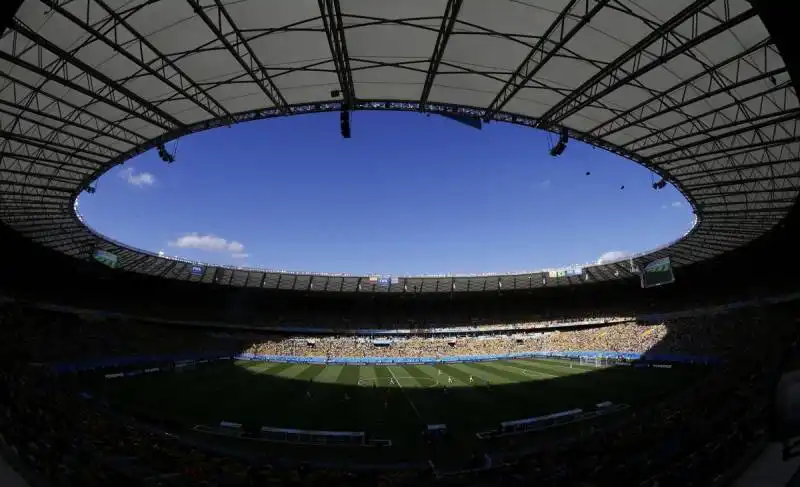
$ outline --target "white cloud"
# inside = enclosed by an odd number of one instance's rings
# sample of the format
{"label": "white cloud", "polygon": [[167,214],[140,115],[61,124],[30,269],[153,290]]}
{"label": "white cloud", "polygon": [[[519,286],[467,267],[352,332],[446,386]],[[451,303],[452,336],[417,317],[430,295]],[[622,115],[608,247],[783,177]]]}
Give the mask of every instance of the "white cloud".
{"label": "white cloud", "polygon": [[154,176],[150,173],[146,172],[142,172],[136,173],[134,168],[130,167],[123,170],[119,173],[120,177],[126,180],[130,184],[139,187],[146,186],[150,186],[154,184],[156,180]]}
{"label": "white cloud", "polygon": [[550,179],[547,179],[537,183],[537,188],[541,190],[545,190],[549,188],[550,188],[552,183]]}
{"label": "white cloud", "polygon": [[229,241],[223,238],[212,235],[200,235],[196,233],[192,233],[183,236],[174,241],[167,242],[170,246],[182,248],[190,248],[208,251],[223,252],[230,252],[235,255],[244,255],[244,245],[236,241]]}
{"label": "white cloud", "polygon": [[610,251],[602,254],[597,260],[597,264],[603,264],[620,260],[624,259],[633,255],[632,253],[625,251]]}
{"label": "white cloud", "polygon": [[245,259],[250,256],[249,255],[248,253],[233,253],[232,256],[233,258],[240,259]]}
{"label": "white cloud", "polygon": [[674,208],[678,208],[682,206],[682,203],[680,201],[676,201],[671,204],[671,206]]}

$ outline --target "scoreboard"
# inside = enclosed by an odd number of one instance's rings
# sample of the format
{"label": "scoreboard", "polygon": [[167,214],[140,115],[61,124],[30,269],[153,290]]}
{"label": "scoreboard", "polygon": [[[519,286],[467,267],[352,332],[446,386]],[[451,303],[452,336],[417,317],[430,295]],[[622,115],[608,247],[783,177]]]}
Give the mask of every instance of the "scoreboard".
{"label": "scoreboard", "polygon": [[663,257],[665,258],[658,259],[646,264],[640,275],[641,283],[641,288],[648,288],[673,283],[675,280],[671,265],[671,261],[669,257]]}

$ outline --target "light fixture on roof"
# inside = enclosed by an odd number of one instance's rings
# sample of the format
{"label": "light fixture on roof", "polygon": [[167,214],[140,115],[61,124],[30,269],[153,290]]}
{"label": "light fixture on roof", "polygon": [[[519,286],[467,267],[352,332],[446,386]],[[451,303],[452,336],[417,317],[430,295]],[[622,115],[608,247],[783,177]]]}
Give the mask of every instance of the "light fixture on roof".
{"label": "light fixture on roof", "polygon": [[159,144],[157,147],[158,154],[161,160],[169,164],[175,162],[175,157],[166,150],[164,144]]}
{"label": "light fixture on roof", "polygon": [[653,189],[655,190],[659,190],[664,188],[667,184],[667,183],[663,178],[658,181],[652,184]]}
{"label": "light fixture on roof", "polygon": [[552,147],[550,151],[550,155],[554,157],[560,156],[564,151],[566,147],[568,140],[568,134],[567,129],[562,127],[558,142]]}
{"label": "light fixture on roof", "polygon": [[341,134],[343,138],[347,139],[351,138],[350,117],[350,113],[349,108],[343,105],[342,110],[340,114],[340,124]]}

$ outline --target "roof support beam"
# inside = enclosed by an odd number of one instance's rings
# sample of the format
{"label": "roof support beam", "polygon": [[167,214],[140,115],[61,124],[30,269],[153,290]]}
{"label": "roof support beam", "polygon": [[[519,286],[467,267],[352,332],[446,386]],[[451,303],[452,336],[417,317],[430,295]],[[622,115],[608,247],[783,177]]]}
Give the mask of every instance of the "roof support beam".
{"label": "roof support beam", "polygon": [[106,162],[102,154],[98,154],[86,151],[85,153],[99,156],[102,159],[94,159],[82,156],[77,157],[70,151],[75,150],[71,147],[52,142],[48,143],[33,137],[7,132],[0,129],[0,137],[28,146],[44,149],[50,152],[63,155],[70,159],[74,158],[96,164],[100,167]]}
{"label": "roof support beam", "polygon": [[[710,194],[703,198],[696,198],[697,206],[704,209],[713,204],[722,203],[729,205],[753,204],[757,203],[761,204],[788,203],[793,203],[797,198],[797,192],[788,189],[779,191],[771,190],[749,191],[738,191],[734,193],[728,193],[720,195],[714,195]],[[753,194],[770,194],[772,193],[779,193],[783,196],[778,196],[773,198],[763,199],[756,199],[752,198],[748,199],[746,197]],[[745,200],[735,200],[731,201],[730,198],[740,197],[745,196]]]}
{"label": "roof support beam", "polygon": [[29,178],[41,178],[50,181],[54,181],[77,186],[81,185],[82,179],[73,179],[58,175],[32,173],[27,171],[22,171],[5,167],[0,167],[0,181],[7,182],[10,181],[1,179],[3,174],[11,174],[23,177],[22,182]]}
{"label": "roof support beam", "polygon": [[92,236],[85,237],[77,239],[72,235],[68,235],[61,238],[43,238],[40,240],[46,242],[50,246],[58,247],[65,243],[74,243],[79,245],[83,245],[96,239],[96,237]]}
{"label": "roof support beam", "polygon": [[[249,44],[233,21],[230,15],[219,0],[215,0],[215,7],[217,11],[216,22],[210,18],[205,8],[201,6],[198,0],[187,0],[191,7],[244,70],[250,78],[261,90],[272,103],[276,107],[284,114],[288,113],[288,103],[272,79],[267,70],[255,54]],[[232,33],[236,40],[235,45],[227,38]]]}
{"label": "roof support beam", "polygon": [[[137,31],[131,27],[129,23],[116,12],[105,4],[103,0],[91,0],[102,8],[112,21],[111,26],[106,26],[105,31],[113,34],[113,40],[108,37],[90,25],[88,19],[83,20],[62,7],[55,0],[40,0],[47,6],[75,24],[152,76],[178,93],[185,99],[189,100],[215,118],[223,118],[230,117],[230,113],[218,102],[183,72],[180,68],[167,58],[149,41]],[[117,39],[120,25],[133,37],[133,41],[124,42],[126,47],[122,47]],[[90,10],[88,6],[85,10],[87,17]]]}
{"label": "roof support beam", "polygon": [[[736,82],[728,86],[705,92],[690,99],[672,105],[662,104],[659,110],[644,116],[637,120],[633,120],[626,124],[606,132],[603,137],[634,126],[646,127],[643,122],[671,113],[681,113],[680,109],[695,103],[701,102],[715,96],[723,94],[729,94],[731,90],[756,82],[764,80],[786,72],[786,67],[781,67],[754,77]],[[696,126],[685,132],[689,133],[710,129],[705,123],[700,122],[700,116],[689,116],[686,120],[679,123],[680,126],[690,122]],[[747,106],[739,99],[730,104],[737,107],[736,119],[741,115],[745,117],[752,115],[747,111]],[[718,109],[713,112],[720,118],[731,120],[722,109]],[[662,135],[654,137],[661,142],[669,142],[668,138]],[[653,138],[653,134],[647,134],[646,138]],[[712,126],[710,130],[717,128]]]}
{"label": "roof support beam", "polygon": [[[0,58],[37,74],[51,81],[58,83],[92,98],[115,107],[131,115],[147,122],[166,131],[185,128],[184,124],[177,119],[92,67],[37,34],[25,26],[15,22],[12,26],[13,30],[34,42],[54,55],[66,61],[58,76],[46,70],[41,66],[34,65],[6,52],[0,51]],[[72,81],[72,80],[84,76],[88,89]]]}
{"label": "roof support beam", "polygon": [[160,277],[164,277],[177,266],[177,265],[182,262],[175,260],[169,265],[165,266],[165,268],[159,274]]}
{"label": "roof support beam", "polygon": [[[41,133],[43,128],[48,131],[53,131],[66,138],[83,142],[83,145],[93,145],[102,150],[109,156],[114,156],[118,154],[117,150],[109,146],[91,139],[67,131],[63,128],[70,126],[74,126],[87,131],[92,131],[88,128],[68,121],[61,121],[56,117],[52,115],[36,111],[35,109],[24,109],[13,104],[0,100],[0,112],[9,116],[9,118],[14,118],[25,121],[34,126],[41,140],[45,140],[45,134]],[[46,123],[41,119],[49,119],[61,123],[61,127],[57,127]],[[18,112],[2,108],[6,106],[17,108]],[[41,118],[38,119],[27,116],[28,114],[37,115]],[[10,123],[8,126],[0,127],[3,130],[10,130]],[[102,133],[94,132],[98,136],[103,135]]]}
{"label": "roof support beam", "polygon": [[[45,159],[28,155],[17,153],[0,151],[0,163],[4,163],[4,161],[11,161],[5,164],[15,165],[15,161],[19,161],[17,164],[21,166],[22,164],[29,166],[34,164],[52,169],[56,171],[68,172],[86,177],[97,170],[97,166],[91,167],[81,166],[71,162],[66,164],[61,161]],[[89,173],[78,171],[77,169],[89,171]]]}
{"label": "roof support beam", "polygon": [[754,233],[761,233],[764,227],[770,224],[763,224],[751,221],[751,222],[736,224],[729,222],[719,222],[719,223],[708,221],[706,225],[710,225],[715,231],[719,230],[727,232],[736,232],[742,229],[748,230]]}
{"label": "roof support beam", "polygon": [[[794,173],[781,176],[774,175],[757,177],[740,179],[730,181],[709,183],[691,186],[685,186],[683,187],[691,192],[712,189],[724,188],[734,186],[739,186],[750,183],[774,181],[784,181],[790,179],[800,178],[800,171]],[[790,183],[787,187],[774,187],[767,189],[763,189],[752,188],[750,191],[754,193],[765,192],[771,193],[785,191],[793,191],[798,188]],[[698,198],[709,195],[691,193],[693,198]],[[730,194],[726,192],[721,191],[713,194],[715,196]]]}
{"label": "roof support beam", "polygon": [[[712,152],[697,153],[701,150],[723,139],[735,137],[739,135],[750,133],[757,135],[759,129],[778,125],[785,122],[797,121],[797,113],[788,113],[778,117],[758,123],[744,126],[735,130],[718,134],[676,147],[672,148],[653,154],[646,155],[648,159],[662,164],[671,162],[674,159],[664,159],[665,156],[671,155],[680,152],[684,155],[690,157],[695,156],[700,157],[711,153]],[[744,146],[723,147],[722,151],[740,148]],[[677,160],[685,160],[684,156]],[[764,142],[759,142],[755,144],[764,144]]]}
{"label": "roof support beam", "polygon": [[767,156],[770,148],[783,146],[797,141],[797,137],[786,138],[773,140],[766,142],[749,144],[749,145],[726,148],[717,151],[702,154],[702,156],[711,156],[700,159],[693,157],[674,159],[662,164],[670,164],[687,159],[689,162],[667,168],[670,172],[694,166],[701,166],[710,162],[717,162],[722,158],[730,158],[736,156],[744,156],[747,158],[753,158],[752,153],[758,151],[763,151],[761,160],[756,162],[763,162],[766,166]]}
{"label": "roof support beam", "polygon": [[754,163],[743,165],[733,166],[710,170],[697,170],[685,173],[678,174],[670,172],[684,184],[687,182],[706,177],[719,175],[734,172],[738,173],[744,170],[753,169],[767,169],[780,164],[795,164],[800,163],[800,158],[786,159]]}
{"label": "roof support beam", "polygon": [[[721,33],[755,16],[756,12],[752,8],[730,19],[729,10],[725,9],[726,18],[716,25],[700,34],[697,25],[706,25],[717,16],[713,11],[706,12],[706,8],[713,4],[715,0],[697,0],[653,31],[559,102],[540,117],[539,127],[557,125],[563,120],[633,80],[638,78]],[[688,39],[677,33],[677,29],[687,23],[691,25],[691,35]],[[647,53],[648,48],[661,53],[657,58],[643,65],[652,55]]]}
{"label": "roof support beam", "polygon": [[132,269],[134,270],[141,269],[140,265],[149,258],[152,258],[152,256],[148,254],[141,254],[140,256],[131,260],[127,262],[123,262],[120,267],[127,269]]}
{"label": "roof support beam", "polygon": [[448,42],[454,28],[463,0],[448,0],[434,47],[434,50],[431,56],[420,100],[420,110],[424,111],[431,90]]}
{"label": "roof support beam", "polygon": [[15,219],[17,223],[13,226],[17,230],[28,234],[38,232],[48,232],[53,229],[58,229],[71,231],[80,230],[80,227],[76,228],[73,220],[65,216],[57,218],[51,218],[45,221],[31,221],[27,219],[23,220],[19,219]]}
{"label": "roof support beam", "polygon": [[744,215],[754,215],[753,218],[760,218],[757,215],[786,214],[789,209],[788,205],[778,207],[760,208],[751,208],[721,211],[703,211],[704,215],[735,215],[739,214]]}
{"label": "roof support beam", "polygon": [[[26,103],[21,97],[13,102],[5,102],[6,105],[41,116],[45,116],[59,120],[77,120],[78,123],[70,122],[74,125],[85,130],[105,136],[130,145],[146,141],[145,137],[99,115],[90,112],[85,108],[57,98],[45,92],[33,85],[12,77],[0,71],[0,78],[5,79],[10,83],[8,90],[12,93],[36,94]],[[56,115],[46,115],[45,109],[51,109]],[[46,104],[40,103],[40,98],[45,98]],[[36,105],[35,109],[30,105]]]}
{"label": "roof support beam", "polygon": [[486,110],[483,117],[484,121],[489,121],[499,112],[503,110],[505,106],[555,55],[565,44],[599,12],[603,9],[610,0],[570,0],[566,7],[562,10],[508,80]]}
{"label": "roof support beam", "polygon": [[46,185],[24,182],[18,182],[0,179],[0,187],[6,187],[2,190],[8,192],[11,187],[18,188],[17,190],[11,190],[11,192],[22,192],[18,189],[25,188],[29,188],[42,190],[48,193],[54,193],[52,192],[61,193],[66,195],[70,195],[74,192],[72,188],[62,188]]}
{"label": "roof support beam", "polygon": [[[752,73],[751,69],[740,69],[744,68],[753,68],[751,58],[759,53],[774,47],[769,38],[750,48],[742,51],[733,56],[694,75],[592,128],[588,132],[600,137],[604,137],[635,125],[639,125],[666,112],[671,112],[677,109],[746,84],[785,72],[785,67],[766,73],[760,73],[755,77],[744,79],[739,78],[739,74]],[[732,70],[736,73],[737,78],[726,84],[719,81],[723,72]],[[695,92],[702,92],[701,96],[688,98],[690,91]]]}
{"label": "roof support beam", "polygon": [[318,2],[326,35],[339,82],[340,88],[345,106],[349,108],[357,98],[356,97],[350,64],[350,59],[346,43],[346,39],[339,0],[318,0]]}
{"label": "roof support beam", "polygon": [[[772,94],[778,94],[779,98],[785,101],[788,100],[787,95],[793,96],[793,88],[790,81],[786,81],[770,88],[764,91],[760,91],[741,99],[705,111],[694,116],[693,119],[701,119],[709,116],[713,117],[710,123],[712,128],[716,128],[715,126],[717,119],[722,117],[720,113],[729,109],[759,98],[770,99]],[[693,129],[682,127],[691,122],[691,119],[687,119],[672,124],[666,127],[650,132],[645,135],[632,140],[623,144],[622,147],[632,151],[638,151],[639,147],[644,147],[653,139],[660,141],[665,141],[674,140],[679,131],[684,135],[693,133]],[[784,103],[780,107],[781,110],[785,110],[788,104]],[[738,121],[738,116],[741,111],[737,111],[737,116],[733,119]]]}
{"label": "roof support beam", "polygon": [[737,119],[728,123],[711,127],[700,131],[686,133],[686,134],[669,139],[665,139],[651,144],[638,147],[637,152],[641,152],[664,145],[673,145],[680,149],[678,142],[703,135],[711,137],[710,132],[734,128],[746,124],[751,125],[757,122],[767,121],[782,116],[798,117],[800,114],[800,107],[782,112],[773,112],[761,114],[748,119]]}
{"label": "roof support beam", "polygon": [[701,149],[708,144],[712,144],[720,140],[735,137],[739,135],[750,133],[756,134],[759,129],[775,126],[785,122],[797,121],[797,109],[762,122],[746,125],[737,129],[707,137],[659,152],[647,156],[648,159],[653,160],[662,159],[658,162],[665,162],[662,157],[681,152],[685,154],[698,155],[696,150],[691,152],[689,149]]}

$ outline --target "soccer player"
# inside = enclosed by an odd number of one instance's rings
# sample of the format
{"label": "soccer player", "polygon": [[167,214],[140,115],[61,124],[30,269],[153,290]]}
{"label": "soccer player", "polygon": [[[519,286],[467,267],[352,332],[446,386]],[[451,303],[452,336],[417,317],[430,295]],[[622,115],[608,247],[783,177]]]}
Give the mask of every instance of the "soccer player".
{"label": "soccer player", "polygon": [[312,395],[310,390],[307,390],[306,395],[307,399],[311,399]]}
{"label": "soccer player", "polygon": [[441,369],[437,369],[438,374],[437,374],[438,376],[442,375],[442,373]]}
{"label": "soccer player", "polygon": [[394,379],[392,378],[390,378],[390,385],[395,385]]}
{"label": "soccer player", "polygon": [[474,377],[470,375],[469,378],[469,382],[471,385],[474,381],[473,378]]}
{"label": "soccer player", "polygon": [[448,376],[448,383],[451,384],[453,383],[453,380],[451,376]]}

